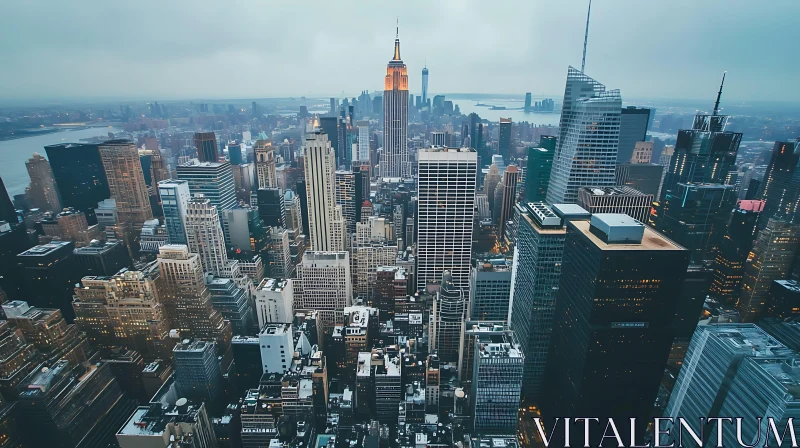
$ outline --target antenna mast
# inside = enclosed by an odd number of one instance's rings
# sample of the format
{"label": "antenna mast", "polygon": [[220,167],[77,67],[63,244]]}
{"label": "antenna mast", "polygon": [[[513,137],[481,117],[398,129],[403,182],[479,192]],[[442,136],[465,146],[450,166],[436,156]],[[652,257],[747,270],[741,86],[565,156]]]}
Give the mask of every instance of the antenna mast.
{"label": "antenna mast", "polygon": [[589,22],[591,10],[591,0],[589,0],[589,4],[588,8],[586,24],[583,50],[583,54],[581,68],[581,73],[584,73],[586,54],[588,39],[589,26]]}
{"label": "antenna mast", "polygon": [[714,116],[718,115],[720,101],[723,87],[726,74],[726,72],[723,72],[723,75],[722,79],[714,107],[712,115]]}

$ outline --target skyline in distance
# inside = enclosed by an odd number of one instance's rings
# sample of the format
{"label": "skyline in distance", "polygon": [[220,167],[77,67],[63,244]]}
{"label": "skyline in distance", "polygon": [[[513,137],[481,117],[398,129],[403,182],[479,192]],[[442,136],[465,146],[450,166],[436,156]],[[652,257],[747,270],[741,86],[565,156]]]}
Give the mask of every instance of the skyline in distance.
{"label": "skyline in distance", "polygon": [[[0,82],[14,87],[3,102],[134,99],[211,99],[357,95],[361,90],[380,91],[383,67],[390,56],[396,17],[399,21],[404,61],[409,66],[410,90],[416,95],[421,94],[421,70],[427,61],[431,93],[477,93],[558,95],[563,89],[567,65],[580,67],[587,1],[571,0],[557,4],[517,1],[496,5],[480,2],[403,3],[405,7],[364,4],[348,0],[331,4],[315,4],[313,9],[293,4],[268,5],[245,2],[199,6],[186,2],[164,4],[151,0],[129,4],[111,4],[90,0],[78,6],[53,3],[45,16],[36,5],[18,3],[7,5],[0,21],[0,36],[9,44],[0,49],[0,58],[6,62]],[[800,61],[790,57],[800,32],[790,20],[800,12],[800,3],[741,4],[715,0],[698,3],[686,0],[655,4],[623,0],[593,3],[585,72],[629,98],[704,99],[714,90],[723,71],[729,72],[725,98],[731,101],[800,101],[800,91],[791,88]]]}

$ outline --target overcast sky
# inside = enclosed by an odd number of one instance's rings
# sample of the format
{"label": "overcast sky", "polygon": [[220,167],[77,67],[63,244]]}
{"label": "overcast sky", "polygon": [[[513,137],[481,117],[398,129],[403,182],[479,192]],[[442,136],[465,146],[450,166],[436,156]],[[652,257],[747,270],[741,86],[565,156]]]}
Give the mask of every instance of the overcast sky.
{"label": "overcast sky", "polygon": [[[587,0],[440,0],[397,0],[390,2],[359,0],[268,1],[210,0],[1,0],[0,9],[0,82],[5,100],[80,98],[141,99],[235,98],[354,95],[361,91],[381,89],[387,61],[391,58],[397,16],[400,22],[401,56],[408,65],[412,93],[420,92],[420,72],[427,59],[431,93],[563,94],[567,65],[580,66]],[[623,98],[713,99],[722,72],[727,70],[726,100],[800,101],[798,78],[800,71],[800,0],[594,0],[585,72],[611,88],[620,88]]]}

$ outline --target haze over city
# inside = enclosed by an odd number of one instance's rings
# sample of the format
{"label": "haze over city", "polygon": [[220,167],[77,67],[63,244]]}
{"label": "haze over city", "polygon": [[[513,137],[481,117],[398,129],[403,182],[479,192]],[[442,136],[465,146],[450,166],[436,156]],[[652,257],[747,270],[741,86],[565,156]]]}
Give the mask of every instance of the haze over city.
{"label": "haze over city", "polygon": [[[76,3],[55,1],[5,2],[0,8],[0,58],[3,62],[0,83],[8,87],[0,100],[4,103],[34,100],[245,98],[354,95],[364,89],[380,90],[381,67],[395,34],[395,20],[399,18],[403,57],[408,66],[412,91],[419,90],[419,71],[426,63],[431,71],[430,91],[443,93],[556,94],[562,91],[566,65],[580,66],[586,14],[586,1],[443,1],[365,2],[350,0],[331,2],[264,2],[160,1],[112,2],[89,0]],[[723,0],[651,2],[618,0],[594,2],[587,57],[587,72],[614,88],[621,88],[623,98],[706,99],[726,69],[730,74],[725,97],[730,101],[800,101],[800,90],[793,88],[800,65],[796,55],[800,32],[794,21],[800,13],[800,3],[786,0],[765,3]]]}

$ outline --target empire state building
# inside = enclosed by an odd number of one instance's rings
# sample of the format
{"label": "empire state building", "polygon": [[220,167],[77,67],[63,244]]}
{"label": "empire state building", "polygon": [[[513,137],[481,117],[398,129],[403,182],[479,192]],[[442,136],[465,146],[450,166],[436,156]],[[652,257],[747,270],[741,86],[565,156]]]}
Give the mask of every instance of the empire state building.
{"label": "empire state building", "polygon": [[380,169],[382,177],[411,177],[411,172],[407,144],[409,98],[407,68],[400,56],[399,29],[395,41],[393,59],[388,63],[385,81],[385,88],[383,97],[384,117],[384,141],[380,164]]}

